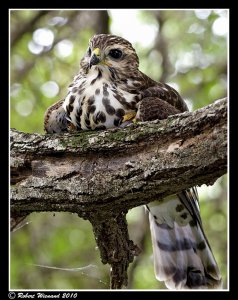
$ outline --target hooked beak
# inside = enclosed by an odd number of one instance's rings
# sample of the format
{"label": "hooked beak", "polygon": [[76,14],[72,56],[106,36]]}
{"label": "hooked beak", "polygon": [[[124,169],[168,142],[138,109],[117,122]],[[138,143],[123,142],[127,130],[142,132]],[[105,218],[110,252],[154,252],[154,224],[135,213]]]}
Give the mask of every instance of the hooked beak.
{"label": "hooked beak", "polygon": [[99,48],[95,48],[92,53],[93,53],[92,58],[91,56],[90,62],[89,64],[90,68],[94,65],[98,65],[96,64],[100,63],[101,59],[100,58],[100,50]]}

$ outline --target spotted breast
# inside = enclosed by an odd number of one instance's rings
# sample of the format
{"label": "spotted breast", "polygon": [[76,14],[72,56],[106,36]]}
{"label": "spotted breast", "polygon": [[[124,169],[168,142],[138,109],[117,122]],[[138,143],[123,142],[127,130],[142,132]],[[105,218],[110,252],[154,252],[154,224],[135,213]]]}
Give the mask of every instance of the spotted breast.
{"label": "spotted breast", "polygon": [[76,126],[77,130],[89,130],[110,128],[119,126],[124,115],[136,110],[137,104],[136,100],[138,96],[134,89],[132,93],[127,87],[127,81],[120,85],[119,85],[111,79],[111,73],[98,67],[99,68],[90,69],[86,75],[81,73],[75,77],[73,82],[69,87],[69,92],[64,101],[63,106],[67,113],[69,121],[73,123]]}

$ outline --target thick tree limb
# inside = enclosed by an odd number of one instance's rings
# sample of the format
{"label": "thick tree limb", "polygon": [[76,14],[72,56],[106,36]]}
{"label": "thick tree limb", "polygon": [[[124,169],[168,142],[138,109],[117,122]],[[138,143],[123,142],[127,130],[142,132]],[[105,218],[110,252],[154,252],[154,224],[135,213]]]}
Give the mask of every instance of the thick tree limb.
{"label": "thick tree limb", "polygon": [[35,211],[66,211],[77,212],[81,216],[92,211],[104,211],[107,215],[113,208],[117,211],[122,211],[151,201],[179,191],[190,186],[213,183],[216,179],[226,172],[227,145],[226,132],[227,123],[226,116],[226,100],[222,100],[192,113],[188,112],[175,116],[171,116],[166,120],[134,125],[124,129],[116,129],[98,132],[85,132],[73,134],[62,134],[46,135],[22,133],[15,130],[11,130],[11,183],[18,185],[12,186],[11,212],[28,213]]}
{"label": "thick tree limb", "polygon": [[109,263],[113,266],[111,288],[120,288],[127,283],[126,271],[129,264],[138,253],[138,249],[129,238],[126,224],[125,215],[129,209],[178,192],[193,185],[212,184],[217,178],[226,173],[227,157],[227,108],[226,99],[222,99],[208,106],[193,112],[186,112],[180,115],[172,116],[165,120],[139,124],[130,126],[124,129],[115,129],[97,132],[88,131],[69,134],[42,135],[38,134],[27,134],[11,129],[11,214],[15,219],[36,211],[67,211],[77,213],[80,217],[91,220],[103,263]]}

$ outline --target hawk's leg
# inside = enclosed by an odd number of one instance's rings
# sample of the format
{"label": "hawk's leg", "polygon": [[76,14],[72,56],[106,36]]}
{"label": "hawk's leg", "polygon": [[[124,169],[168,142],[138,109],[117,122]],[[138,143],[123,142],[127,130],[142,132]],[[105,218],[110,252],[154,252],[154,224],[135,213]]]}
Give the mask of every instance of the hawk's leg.
{"label": "hawk's leg", "polygon": [[134,112],[130,112],[124,115],[122,120],[122,124],[123,123],[127,121],[133,121],[134,122],[136,114],[135,110]]}
{"label": "hawk's leg", "polygon": [[103,217],[101,221],[94,217],[89,219],[93,227],[94,235],[100,252],[102,263],[111,265],[111,276],[110,289],[120,289],[127,286],[127,270],[131,262],[133,262],[134,256],[139,255],[139,249],[129,238],[126,218],[126,214],[122,212],[115,216]]}

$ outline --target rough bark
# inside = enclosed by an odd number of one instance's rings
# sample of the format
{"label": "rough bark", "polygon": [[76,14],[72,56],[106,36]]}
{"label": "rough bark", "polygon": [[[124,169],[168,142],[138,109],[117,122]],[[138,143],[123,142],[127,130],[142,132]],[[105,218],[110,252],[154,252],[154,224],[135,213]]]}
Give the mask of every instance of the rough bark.
{"label": "rough bark", "polygon": [[97,132],[88,131],[71,134],[57,134],[51,135],[29,134],[11,129],[11,214],[13,221],[35,211],[67,211],[76,213],[92,223],[96,241],[99,247],[103,263],[108,263],[112,265],[111,288],[120,288],[127,283],[127,266],[140,251],[129,239],[125,216],[129,209],[178,192],[193,185],[211,184],[222,175],[226,173],[227,161],[227,106],[226,99],[222,99],[194,112],[188,112],[170,117],[162,121],[147,122],[130,126],[124,129],[120,128]]}
{"label": "rough bark", "polygon": [[88,219],[92,224],[95,237],[98,246],[100,250],[101,259],[102,263],[107,264],[108,262],[111,266],[111,270],[110,279],[111,279],[110,286],[113,289],[119,289],[128,284],[128,278],[127,271],[129,263],[133,262],[134,256],[137,256],[140,252],[139,248],[130,240],[127,227],[126,217],[126,213],[122,212],[119,212],[114,215],[104,220],[100,220],[93,218]]}

